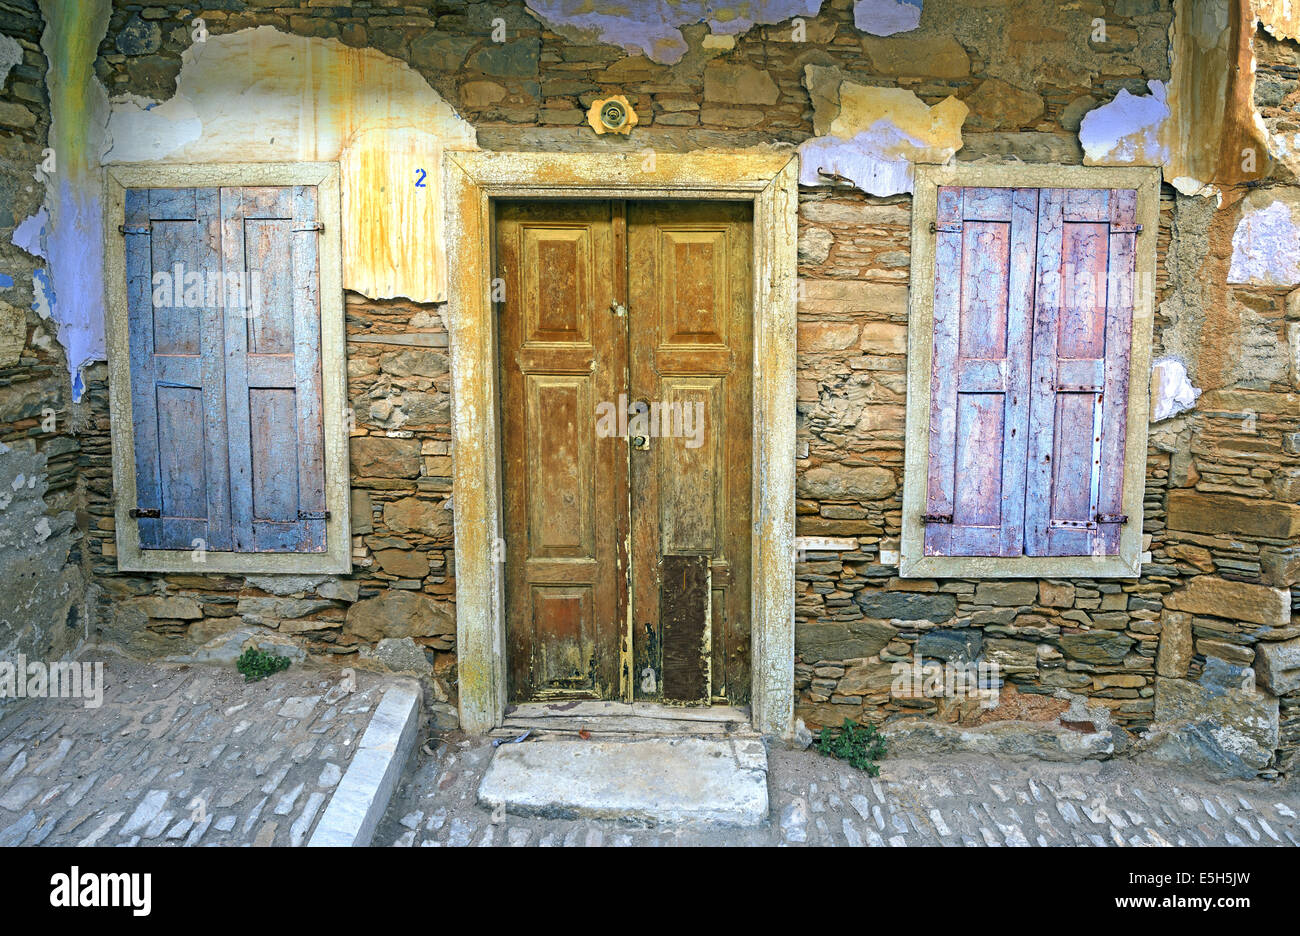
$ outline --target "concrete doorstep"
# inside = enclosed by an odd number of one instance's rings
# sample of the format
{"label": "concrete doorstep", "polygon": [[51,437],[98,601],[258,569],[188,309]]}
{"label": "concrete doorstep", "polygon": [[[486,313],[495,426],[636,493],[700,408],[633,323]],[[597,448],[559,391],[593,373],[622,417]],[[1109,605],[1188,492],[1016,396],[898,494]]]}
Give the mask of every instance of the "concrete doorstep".
{"label": "concrete doorstep", "polygon": [[341,781],[308,842],[308,847],[362,847],[370,845],[379,822],[385,811],[416,741],[421,695],[418,684],[405,681],[386,690]]}
{"label": "concrete doorstep", "polygon": [[548,740],[498,746],[477,793],[480,804],[516,814],[556,818],[622,819],[651,824],[692,824],[749,828],[767,822],[769,808],[767,782],[768,763],[766,748],[759,738],[720,739],[683,737],[639,740]]}

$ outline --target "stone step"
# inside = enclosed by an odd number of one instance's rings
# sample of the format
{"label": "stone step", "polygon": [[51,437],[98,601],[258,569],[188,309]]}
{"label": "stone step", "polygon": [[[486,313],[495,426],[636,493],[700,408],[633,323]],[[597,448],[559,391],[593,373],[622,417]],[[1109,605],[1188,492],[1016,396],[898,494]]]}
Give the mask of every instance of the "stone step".
{"label": "stone step", "polygon": [[763,741],[756,738],[716,738],[676,737],[620,740],[546,740],[500,745],[478,789],[478,802],[491,809],[503,805],[509,813],[554,818],[588,818],[626,820],[650,824],[752,827],[768,821],[767,754]]}

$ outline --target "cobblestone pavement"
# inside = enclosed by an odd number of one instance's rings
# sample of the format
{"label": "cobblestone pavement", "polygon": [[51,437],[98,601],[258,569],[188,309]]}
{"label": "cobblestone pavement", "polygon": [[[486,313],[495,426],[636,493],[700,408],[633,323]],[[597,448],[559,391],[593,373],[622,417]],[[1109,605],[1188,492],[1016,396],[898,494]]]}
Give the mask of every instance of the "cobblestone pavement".
{"label": "cobblestone pavement", "polygon": [[382,678],[357,672],[353,693],[332,672],[294,667],[261,681],[247,684],[234,668],[140,663],[90,650],[82,660],[104,659],[105,700],[100,708],[86,708],[81,700],[28,700],[0,710],[0,845],[298,845],[305,842],[339,781],[383,691]]}
{"label": "cobblestone pavement", "polygon": [[1088,846],[1300,845],[1300,784],[1220,782],[1122,761],[1064,764],[951,755],[922,759],[884,759],[878,779],[816,753],[774,748],[769,751],[769,791],[773,816],[767,827],[750,830],[693,830],[633,827],[612,821],[543,819],[493,814],[476,804],[476,789],[493,752],[486,742],[452,738],[433,748],[433,755],[418,750],[379,828],[375,843],[402,846],[527,845],[852,845],[889,846],[928,845],[973,846],[1078,845]]}

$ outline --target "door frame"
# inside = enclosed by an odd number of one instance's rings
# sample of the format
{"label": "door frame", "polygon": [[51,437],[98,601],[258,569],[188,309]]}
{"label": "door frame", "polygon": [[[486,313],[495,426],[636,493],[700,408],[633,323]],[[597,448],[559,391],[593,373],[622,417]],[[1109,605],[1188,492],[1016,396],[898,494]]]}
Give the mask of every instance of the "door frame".
{"label": "door frame", "polygon": [[798,161],[792,153],[605,153],[595,154],[446,152],[442,160],[448,258],[448,322],[451,373],[457,651],[460,725],[467,733],[482,734],[503,724],[507,693],[502,516],[497,340],[492,302],[494,199],[674,199],[748,201],[753,205],[753,368],[751,540],[751,719],[754,728],[769,736],[788,737],[792,730],[794,694],[794,535]]}

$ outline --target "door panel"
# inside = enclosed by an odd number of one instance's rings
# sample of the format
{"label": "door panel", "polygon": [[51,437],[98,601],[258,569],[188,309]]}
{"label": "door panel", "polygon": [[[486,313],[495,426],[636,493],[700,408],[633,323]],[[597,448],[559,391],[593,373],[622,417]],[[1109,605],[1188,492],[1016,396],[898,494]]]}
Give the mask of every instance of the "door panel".
{"label": "door panel", "polygon": [[510,701],[568,698],[612,699],[620,697],[620,650],[626,616],[625,554],[628,519],[626,442],[618,437],[599,437],[596,430],[597,404],[616,400],[626,386],[626,322],[610,312],[617,292],[614,207],[607,203],[500,203],[497,218],[498,275],[504,280],[504,301],[498,305],[506,552],[506,603]]}
{"label": "door panel", "polygon": [[[646,404],[651,416],[648,449],[631,448],[633,665],[635,697],[677,702],[746,701],[749,689],[750,436],[751,426],[751,211],[748,205],[729,203],[628,203],[629,315],[631,330],[631,399]],[[691,563],[688,557],[706,557],[707,563]]]}
{"label": "door panel", "polygon": [[498,263],[506,294],[499,308],[506,545],[506,606],[511,701],[571,698],[641,699],[677,702],[746,701],[749,689],[750,409],[751,359],[750,209],[748,205],[520,202],[497,205]]}

